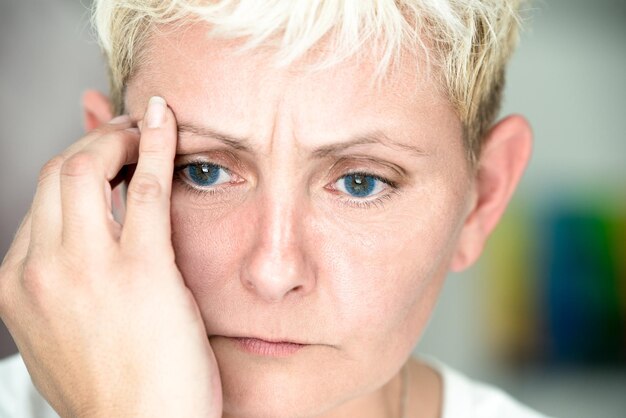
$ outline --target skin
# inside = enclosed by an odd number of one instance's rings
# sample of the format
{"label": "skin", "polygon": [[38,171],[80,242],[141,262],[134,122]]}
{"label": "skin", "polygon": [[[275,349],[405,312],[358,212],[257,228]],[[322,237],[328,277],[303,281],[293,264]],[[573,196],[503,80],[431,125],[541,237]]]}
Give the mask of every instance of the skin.
{"label": "skin", "polygon": [[[435,371],[409,356],[428,320],[447,272],[464,270],[478,258],[486,240],[500,218],[530,156],[531,132],[527,122],[519,115],[502,119],[487,135],[477,172],[467,166],[459,119],[450,103],[431,80],[417,76],[407,64],[377,91],[370,84],[376,60],[348,61],[317,74],[304,73],[306,58],[286,69],[273,69],[268,55],[258,51],[239,56],[232,54],[234,43],[206,39],[202,25],[195,25],[184,32],[155,34],[147,50],[148,58],[128,84],[125,108],[142,129],[140,144],[149,131],[143,116],[150,96],[159,95],[168,101],[167,128],[155,133],[153,158],[138,168],[130,182],[128,209],[120,237],[131,220],[143,218],[133,206],[137,174],[173,159],[176,144],[176,166],[199,159],[224,166],[215,196],[188,191],[189,177],[173,183],[170,194],[154,193],[161,205],[131,236],[158,234],[163,245],[143,255],[136,249],[129,258],[148,264],[173,253],[176,268],[148,269],[156,276],[175,276],[175,291],[167,294],[140,267],[133,270],[140,285],[123,294],[123,302],[154,308],[146,301],[169,300],[178,316],[161,314],[157,321],[139,321],[134,331],[143,336],[153,335],[149,330],[176,329],[177,322],[186,317],[193,326],[170,336],[178,344],[203,331],[211,346],[188,343],[170,363],[186,371],[198,364],[202,373],[194,378],[221,382],[221,392],[214,384],[193,386],[181,376],[170,375],[171,389],[196,402],[194,413],[204,410],[208,416],[239,417],[398,417],[401,367],[408,362],[410,416],[436,417],[441,414],[441,383]],[[36,352],[24,358],[39,387],[48,387],[56,366],[42,351],[16,316],[42,317],[42,309],[29,311],[2,294],[0,286],[0,311],[21,350]],[[46,286],[33,292],[18,291],[24,265],[28,266],[28,238],[18,239],[0,274],[6,292],[26,300],[40,299],[53,306],[55,289]],[[237,349],[228,336],[306,343],[310,345],[289,358],[261,358]],[[311,150],[374,130],[382,131],[391,139],[420,149],[419,155],[379,144],[362,144],[320,159],[314,158]],[[150,394],[151,376],[167,365],[145,360],[140,353],[168,348],[165,340],[151,348],[145,338],[129,338],[135,348],[127,363],[142,371],[135,380],[143,392]],[[352,171],[364,171],[397,182],[397,191],[378,181],[376,191],[363,199],[347,193],[343,179]],[[253,153],[230,148],[211,137],[185,132],[176,140],[175,125],[207,127],[236,137],[247,137]],[[90,91],[84,98],[86,126],[90,130],[111,119],[107,98]],[[90,401],[87,389],[75,402],[65,402],[70,390],[55,394],[42,390],[57,404],[101,413],[103,402]],[[177,311],[172,300],[188,288],[194,305]],[[367,208],[348,205],[345,200],[373,200],[384,195],[391,197]],[[129,398],[120,404],[129,411],[149,411],[150,396],[138,409]],[[108,185],[122,164],[118,160],[100,180]],[[114,377],[93,378],[91,387],[106,387]],[[88,266],[92,277],[104,278],[101,263]],[[121,319],[107,327],[110,335],[118,327],[134,329]],[[84,236],[63,257],[75,255],[88,238]],[[120,346],[101,351],[106,357],[129,350]],[[54,321],[59,309],[44,309],[47,321]],[[74,329],[76,336],[90,328],[88,319]],[[165,189],[170,168],[156,176]],[[69,151],[59,167],[65,167],[73,154]],[[123,310],[123,303],[112,303],[109,309]],[[141,248],[155,247],[145,237]],[[127,151],[124,163],[132,160],[135,153]],[[77,278],[84,270],[74,267],[71,272]],[[94,358],[83,355],[86,368]],[[111,313],[102,308],[102,322]],[[78,306],[78,317],[89,306]],[[72,378],[82,379],[78,369]],[[35,203],[36,212],[46,211]]]}

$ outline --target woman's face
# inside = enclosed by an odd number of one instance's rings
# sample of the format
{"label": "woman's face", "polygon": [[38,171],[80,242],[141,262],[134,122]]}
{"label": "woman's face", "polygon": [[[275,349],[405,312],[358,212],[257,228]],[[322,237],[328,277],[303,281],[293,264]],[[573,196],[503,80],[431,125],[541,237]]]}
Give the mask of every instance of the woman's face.
{"label": "woman's face", "polygon": [[[378,92],[370,84],[377,62],[353,60],[309,76],[294,65],[285,70],[274,69],[263,52],[232,55],[233,43],[206,39],[202,24],[180,33],[153,37],[149,57],[128,86],[126,104],[133,119],[141,119],[149,96],[162,95],[175,113],[180,128],[177,162],[178,170],[172,196],[172,238],[179,267],[200,308],[219,366],[224,392],[224,415],[287,416],[330,414],[369,403],[403,365],[423,331],[456,248],[456,241],[469,207],[471,183],[465,159],[460,123],[452,107],[430,79],[412,76],[410,64],[384,82]],[[272,341],[291,341],[308,345],[285,356],[250,353],[229,337],[250,337]]]}

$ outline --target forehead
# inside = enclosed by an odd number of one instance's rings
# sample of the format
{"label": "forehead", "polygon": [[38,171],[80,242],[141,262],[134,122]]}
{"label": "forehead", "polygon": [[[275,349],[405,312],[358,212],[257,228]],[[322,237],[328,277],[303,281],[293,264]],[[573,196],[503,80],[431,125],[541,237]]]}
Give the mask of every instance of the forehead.
{"label": "forehead", "polygon": [[420,54],[406,55],[393,72],[389,72],[377,86],[374,82],[376,66],[380,63],[371,53],[350,58],[321,71],[310,72],[308,65],[328,51],[325,43],[318,44],[304,56],[287,67],[277,68],[274,64],[275,50],[268,47],[237,53],[243,41],[208,38],[208,24],[198,23],[173,30],[166,28],[154,32],[140,57],[138,70],[128,85],[126,103],[131,114],[139,120],[149,96],[157,94],[165,97],[177,116],[187,122],[228,128],[229,133],[249,137],[265,134],[264,129],[269,129],[267,121],[281,118],[281,124],[287,124],[304,137],[313,135],[321,140],[351,135],[357,129],[398,129],[400,124],[413,137],[445,126],[460,131],[460,123],[447,97],[441,92]]}

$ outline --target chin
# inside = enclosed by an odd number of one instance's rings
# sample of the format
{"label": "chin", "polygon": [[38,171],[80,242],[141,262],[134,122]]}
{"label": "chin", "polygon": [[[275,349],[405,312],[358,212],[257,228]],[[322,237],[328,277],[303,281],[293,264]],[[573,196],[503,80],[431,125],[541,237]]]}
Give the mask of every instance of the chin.
{"label": "chin", "polygon": [[296,418],[315,417],[336,406],[329,398],[318,392],[319,386],[308,386],[296,376],[289,378],[276,378],[269,370],[264,377],[248,375],[244,372],[234,376],[228,374],[222,375],[223,389],[223,418]]}
{"label": "chin", "polygon": [[324,350],[313,350],[309,353],[301,353],[289,358],[268,358],[251,356],[220,344],[214,344],[214,350],[220,371],[223,394],[223,418],[299,418],[320,416],[325,412],[332,409],[346,400],[338,397],[347,389],[338,378],[339,374],[331,372],[334,368],[324,358]]}

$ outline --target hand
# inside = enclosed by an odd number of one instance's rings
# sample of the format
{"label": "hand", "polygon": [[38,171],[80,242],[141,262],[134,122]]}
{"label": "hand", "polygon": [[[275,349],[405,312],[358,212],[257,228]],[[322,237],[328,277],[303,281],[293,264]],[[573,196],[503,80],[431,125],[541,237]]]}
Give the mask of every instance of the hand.
{"label": "hand", "polygon": [[[199,310],[177,267],[171,242],[170,197],[177,134],[175,116],[161,99],[153,99],[142,123],[141,134],[126,117],[96,129],[45,165],[41,172],[33,204],[0,268],[0,316],[12,334],[36,387],[56,411],[64,417],[221,417],[222,403],[219,373]],[[126,214],[123,227],[112,218],[110,201],[112,181],[123,166],[137,162],[137,167],[128,188]]]}

